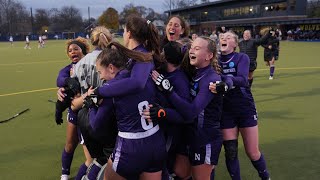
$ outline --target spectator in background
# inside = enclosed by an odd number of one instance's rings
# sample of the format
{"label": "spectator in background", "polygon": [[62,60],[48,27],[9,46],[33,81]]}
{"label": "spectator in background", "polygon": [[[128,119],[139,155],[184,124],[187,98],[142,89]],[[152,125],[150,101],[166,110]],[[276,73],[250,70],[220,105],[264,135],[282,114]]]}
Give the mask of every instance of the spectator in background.
{"label": "spectator in background", "polygon": [[276,31],[278,35],[278,40],[281,41],[282,39],[282,33],[280,29],[277,29]]}
{"label": "spectator in background", "polygon": [[239,42],[239,48],[241,53],[244,53],[248,55],[250,59],[249,75],[248,76],[248,77],[249,84],[250,88],[253,82],[253,75],[254,71],[257,67],[257,63],[256,58],[257,60],[258,46],[259,46],[265,43],[270,36],[270,33],[268,33],[260,39],[252,39],[250,30],[245,30],[243,34],[243,40]]}
{"label": "spectator in background", "polygon": [[223,25],[221,28],[221,33],[226,33],[227,31],[225,27]]}
{"label": "spectator in background", "polygon": [[218,39],[218,37],[215,30],[211,32],[213,33],[208,37],[216,43],[217,43]]}
{"label": "spectator in background", "polygon": [[192,35],[192,39],[193,41],[199,36],[195,33],[193,33]]}

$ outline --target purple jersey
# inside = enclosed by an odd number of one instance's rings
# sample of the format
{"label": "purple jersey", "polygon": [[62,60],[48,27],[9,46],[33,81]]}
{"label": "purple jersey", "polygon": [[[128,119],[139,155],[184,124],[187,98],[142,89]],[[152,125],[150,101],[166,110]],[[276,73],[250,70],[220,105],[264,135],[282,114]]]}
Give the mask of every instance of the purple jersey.
{"label": "purple jersey", "polygon": [[[111,121],[116,120],[112,117],[115,115],[115,111],[114,107],[113,100],[112,98],[104,98],[102,102],[99,106],[99,108],[93,107],[95,108],[90,108],[89,116],[90,124],[94,132],[99,133],[103,133],[107,127],[110,122],[108,121]],[[109,81],[105,84],[111,83],[115,81],[121,77],[121,78],[125,78],[129,76],[130,75],[128,71],[127,70],[123,70],[118,73],[116,78]]]}
{"label": "purple jersey", "polygon": [[248,85],[249,62],[250,62],[249,58],[246,54],[234,52],[227,55],[221,55],[219,62],[222,69],[222,76],[223,80],[225,80],[227,84],[231,84],[227,81],[232,81],[233,86],[226,94],[223,99],[223,112],[231,112],[239,114],[249,114],[256,115],[256,110],[252,94]]}
{"label": "purple jersey", "polygon": [[[128,68],[131,72],[129,77],[120,79],[118,81],[108,85],[109,86],[103,86],[98,88],[97,90],[99,95],[103,97],[111,97],[124,96],[128,94],[133,94],[142,91],[145,87],[151,72],[153,70],[154,66],[153,62],[137,62],[131,59],[128,62]],[[133,50],[137,51],[142,52],[147,52],[147,50],[142,46],[144,45],[140,45]]]}
{"label": "purple jersey", "polygon": [[219,76],[210,65],[204,68],[197,69],[196,74],[191,83],[191,94],[193,99],[191,103],[183,99],[176,93],[172,92],[169,97],[170,102],[172,103],[179,112],[185,112],[182,114],[186,120],[193,123],[192,133],[191,131],[189,135],[192,144],[204,145],[208,143],[212,142],[217,138],[221,138],[220,125],[220,118],[222,110],[222,97],[223,96],[211,93],[208,87],[210,82],[214,82],[222,80]]}
{"label": "purple jersey", "polygon": [[[191,102],[191,97],[189,91],[189,81],[186,75],[182,70],[178,68],[175,71],[163,74],[170,82],[170,83],[174,85],[174,91],[182,98],[190,102]],[[185,113],[183,112],[179,112],[181,113],[176,112],[176,111],[173,104],[168,101],[168,100],[164,94],[160,93],[157,95],[157,99],[160,103],[165,109],[167,113],[167,118],[166,118],[169,123],[188,123],[180,114]]]}
{"label": "purple jersey", "polygon": [[[116,111],[116,116],[118,124],[118,130],[122,132],[143,132],[152,128],[156,126],[159,122],[155,121],[148,123],[141,115],[142,110],[148,107],[148,105],[156,102],[156,87],[150,76],[147,81],[146,86],[140,92],[119,97],[114,97],[114,103]],[[117,80],[109,83],[106,85],[112,85],[112,83],[117,83],[117,81],[121,81],[123,79],[117,77]]]}
{"label": "purple jersey", "polygon": [[70,71],[71,69],[74,65],[74,63],[72,63],[68,65],[67,66],[60,70],[57,78],[57,87],[64,87],[66,85],[65,82],[66,78],[69,78],[70,76]]}

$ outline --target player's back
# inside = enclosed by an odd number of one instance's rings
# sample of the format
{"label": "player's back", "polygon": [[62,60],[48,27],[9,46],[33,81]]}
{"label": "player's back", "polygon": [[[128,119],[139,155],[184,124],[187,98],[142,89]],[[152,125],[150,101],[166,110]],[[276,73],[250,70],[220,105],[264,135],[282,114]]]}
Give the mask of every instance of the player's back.
{"label": "player's back", "polygon": [[116,114],[118,123],[118,127],[119,131],[124,132],[142,132],[146,131],[155,127],[159,122],[155,121],[148,123],[141,115],[142,110],[148,107],[149,104],[155,103],[156,95],[156,88],[150,76],[143,90],[137,93],[131,94],[125,96],[119,97],[114,97],[114,102],[116,110]]}

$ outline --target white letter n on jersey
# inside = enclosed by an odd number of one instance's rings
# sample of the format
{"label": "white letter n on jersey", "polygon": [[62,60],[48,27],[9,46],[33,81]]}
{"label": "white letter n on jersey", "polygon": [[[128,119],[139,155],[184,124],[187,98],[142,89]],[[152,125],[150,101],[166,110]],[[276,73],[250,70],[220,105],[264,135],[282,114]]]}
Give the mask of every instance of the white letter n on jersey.
{"label": "white letter n on jersey", "polygon": [[196,161],[200,161],[200,154],[195,153],[195,159]]}

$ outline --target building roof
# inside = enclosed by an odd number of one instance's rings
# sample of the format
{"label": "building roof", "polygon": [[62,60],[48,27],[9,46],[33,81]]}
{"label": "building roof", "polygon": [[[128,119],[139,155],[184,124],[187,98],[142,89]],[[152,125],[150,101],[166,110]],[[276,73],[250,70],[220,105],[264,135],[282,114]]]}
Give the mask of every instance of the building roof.
{"label": "building roof", "polygon": [[[224,4],[229,2],[233,2],[238,0],[219,0],[219,1],[204,3],[192,6],[183,7],[183,8],[172,9],[171,12],[177,12],[185,10],[189,10],[198,8],[210,6],[220,4],[218,5]],[[169,10],[167,11],[165,11],[165,13],[169,13],[171,11]]]}
{"label": "building roof", "polygon": [[320,18],[307,18],[304,16],[279,16],[277,17],[270,17],[258,18],[238,19],[231,20],[211,21],[203,22],[200,24],[204,24],[213,23],[219,26],[243,26],[258,25],[262,25],[287,24],[320,24]]}

